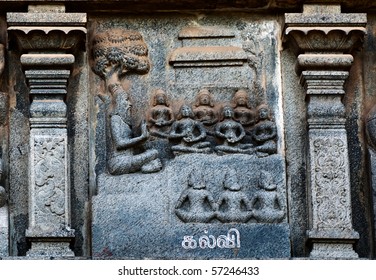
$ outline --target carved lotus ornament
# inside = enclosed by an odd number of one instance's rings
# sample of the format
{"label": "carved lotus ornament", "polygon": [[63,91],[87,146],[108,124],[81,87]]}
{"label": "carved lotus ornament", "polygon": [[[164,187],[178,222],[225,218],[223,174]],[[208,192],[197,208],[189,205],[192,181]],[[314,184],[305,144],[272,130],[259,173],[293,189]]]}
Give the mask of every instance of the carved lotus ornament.
{"label": "carved lotus ornament", "polygon": [[18,27],[12,28],[12,27],[8,29],[17,34],[16,38],[16,42],[19,48],[26,51],[33,50],[33,51],[54,50],[59,50],[64,51],[74,49],[81,46],[84,46],[84,40],[81,38],[85,38],[86,34],[85,28],[77,27],[72,28],[70,27],[66,28],[62,27],[34,27],[30,28],[26,27]]}
{"label": "carved lotus ornament", "polygon": [[360,47],[363,42],[363,37],[365,33],[365,29],[362,27],[351,28],[341,27],[293,27],[286,29],[286,33],[292,40],[292,45],[295,52],[300,53],[314,52],[317,53],[327,52],[334,53],[350,53]]}

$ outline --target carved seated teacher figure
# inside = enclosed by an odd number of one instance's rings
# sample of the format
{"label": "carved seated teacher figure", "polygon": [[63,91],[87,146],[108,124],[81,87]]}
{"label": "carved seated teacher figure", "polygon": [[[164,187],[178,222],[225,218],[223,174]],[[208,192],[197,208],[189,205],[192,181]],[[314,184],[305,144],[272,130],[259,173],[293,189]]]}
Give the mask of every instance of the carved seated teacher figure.
{"label": "carved seated teacher figure", "polygon": [[160,128],[171,125],[174,121],[173,114],[168,102],[167,97],[164,91],[160,89],[158,89],[155,93],[153,97],[153,106],[150,111],[149,123],[150,122],[152,126],[159,128]]}
{"label": "carved seated teacher figure", "polygon": [[206,131],[203,125],[199,122],[193,119],[193,111],[189,105],[183,105],[180,109],[180,117],[173,124],[170,132],[168,136],[170,141],[178,141],[178,144],[172,146],[172,150],[175,154],[186,153],[206,153],[210,152],[210,142],[203,141],[206,137]]}
{"label": "carved seated teacher figure", "polygon": [[209,126],[215,124],[218,120],[218,118],[214,109],[214,106],[212,94],[206,89],[201,89],[198,94],[196,98],[196,102],[193,111],[196,120],[200,121],[203,125]]}
{"label": "carved seated teacher figure", "polygon": [[242,153],[251,154],[253,153],[252,144],[241,144],[240,141],[245,137],[245,132],[243,126],[239,123],[233,120],[234,114],[233,109],[229,106],[225,106],[223,109],[223,117],[222,121],[215,126],[215,134],[219,139],[223,140],[223,144],[219,145],[215,148],[218,152],[225,153]]}
{"label": "carved seated teacher figure", "polygon": [[[113,175],[117,175],[136,172],[140,171],[146,173],[156,172],[162,169],[162,165],[160,160],[158,157],[158,151],[154,149],[150,149],[138,154],[134,154],[134,148],[142,147],[142,144],[147,140],[149,135],[146,123],[142,121],[141,128],[141,135],[133,138],[132,126],[131,128],[130,111],[131,105],[125,94],[114,94],[113,99],[115,102],[114,106],[109,118],[110,123],[111,143],[111,156],[108,162],[109,173]],[[113,87],[109,91],[116,92]]]}
{"label": "carved seated teacher figure", "polygon": [[251,206],[248,198],[244,192],[242,191],[241,186],[238,182],[236,171],[232,169],[228,169],[225,174],[224,182],[223,183],[224,191],[220,197],[218,201],[218,206],[217,217],[221,222],[226,223],[234,222],[239,223],[245,223],[251,218],[252,214],[250,210]]}
{"label": "carved seated teacher figure", "polygon": [[234,118],[237,121],[245,127],[254,125],[254,124],[256,120],[256,116],[255,112],[251,109],[250,108],[248,102],[248,95],[246,91],[242,89],[239,89],[235,94],[233,98]]}
{"label": "carved seated teacher figure", "polygon": [[253,139],[256,143],[257,147],[256,148],[256,154],[260,157],[267,156],[271,154],[275,154],[277,151],[277,146],[276,142],[277,132],[276,126],[274,122],[270,120],[270,116],[269,109],[267,105],[261,105],[258,110],[259,114],[259,121],[252,130],[251,133]]}
{"label": "carved seated teacher figure", "polygon": [[188,188],[181,195],[175,207],[175,213],[182,221],[186,222],[190,222],[207,223],[215,217],[215,211],[217,208],[217,206],[210,191],[207,190],[205,184],[204,179],[197,170],[193,170],[189,175],[188,180]]}
{"label": "carved seated teacher figure", "polygon": [[261,171],[259,178],[259,184],[260,190],[255,193],[251,201],[253,216],[258,222],[269,223],[281,222],[285,215],[284,207],[280,196],[277,191],[277,185],[272,182],[272,178],[269,172]]}

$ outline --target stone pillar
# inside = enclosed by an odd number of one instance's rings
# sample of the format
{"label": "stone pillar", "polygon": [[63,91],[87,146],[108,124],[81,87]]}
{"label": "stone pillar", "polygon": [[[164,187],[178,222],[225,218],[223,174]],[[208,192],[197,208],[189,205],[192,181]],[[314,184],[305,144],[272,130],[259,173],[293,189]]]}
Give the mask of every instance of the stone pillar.
{"label": "stone pillar", "polygon": [[11,37],[16,41],[21,54],[21,62],[29,89],[30,102],[30,112],[29,119],[30,123],[29,180],[29,224],[26,233],[26,237],[31,243],[31,249],[27,252],[27,256],[44,256],[61,257],[74,256],[73,252],[69,247],[74,238],[74,230],[70,228],[70,182],[68,142],[67,137],[67,108],[65,101],[71,69],[75,59],[74,54],[86,39],[86,14],[76,13],[65,13],[65,5],[29,5],[29,13],[7,13],[7,19],[9,26],[8,31]]}
{"label": "stone pillar", "polygon": [[[8,194],[7,194],[5,186],[5,182],[3,174],[7,172],[5,172],[4,162],[7,162],[7,160],[4,156],[4,152],[3,143],[6,142],[5,137],[7,129],[8,131],[7,123],[8,115],[7,117],[8,107],[8,94],[4,92],[0,92],[0,134],[2,139],[0,141],[1,150],[0,165],[0,258],[9,256],[9,212],[7,198]],[[2,44],[0,44],[0,77],[2,76],[5,65],[5,46]]]}
{"label": "stone pillar", "polygon": [[353,244],[360,238],[358,233],[354,231],[352,224],[352,217],[347,134],[345,128],[345,110],[342,100],[345,93],[344,85],[349,75],[349,70],[353,61],[352,51],[361,45],[363,37],[366,31],[366,14],[342,14],[340,5],[304,5],[303,14],[285,14],[285,36],[297,57],[296,71],[306,91],[307,98],[308,130],[308,157],[309,163],[307,171],[309,199],[310,229],[307,234],[308,241],[312,244],[311,258],[329,259],[338,258],[359,258],[353,248]]}

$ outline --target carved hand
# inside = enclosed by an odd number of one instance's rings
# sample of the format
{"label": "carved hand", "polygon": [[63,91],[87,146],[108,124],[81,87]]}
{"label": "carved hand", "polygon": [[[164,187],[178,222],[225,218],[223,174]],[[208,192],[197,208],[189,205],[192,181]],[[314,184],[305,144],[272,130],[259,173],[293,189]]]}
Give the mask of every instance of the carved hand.
{"label": "carved hand", "polygon": [[144,119],[141,124],[141,136],[144,138],[148,138],[149,136],[149,134],[146,122]]}

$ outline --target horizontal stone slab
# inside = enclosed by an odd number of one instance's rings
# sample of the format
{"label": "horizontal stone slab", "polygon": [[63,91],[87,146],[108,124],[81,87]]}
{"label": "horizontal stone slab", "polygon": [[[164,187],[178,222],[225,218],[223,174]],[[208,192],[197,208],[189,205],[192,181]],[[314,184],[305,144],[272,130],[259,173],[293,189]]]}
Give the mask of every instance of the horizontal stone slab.
{"label": "horizontal stone slab", "polygon": [[58,13],[7,13],[7,22],[9,26],[22,25],[54,25],[52,26],[62,25],[85,26],[87,21],[86,13]]}
{"label": "horizontal stone slab", "polygon": [[[121,224],[120,221],[126,220],[126,216],[122,217],[118,216],[119,223],[115,224],[109,224],[107,229],[99,227],[96,223],[92,226],[93,234],[96,238],[93,239],[93,259],[157,259],[288,259],[291,257],[290,246],[290,229],[288,224],[258,224],[246,225],[242,224],[220,225],[217,224],[213,225],[199,224],[185,225],[177,227],[171,226],[158,227],[155,225],[151,231],[145,229],[141,224],[131,227],[127,227],[126,224]],[[231,241],[226,244],[226,240],[232,239],[235,235],[235,239],[234,245]],[[237,230],[240,235],[236,235]]]}
{"label": "horizontal stone slab", "polygon": [[285,23],[287,26],[292,25],[296,26],[297,25],[303,25],[308,26],[311,24],[317,26],[337,25],[354,26],[365,26],[367,22],[367,15],[364,13],[337,13],[339,14],[333,13],[334,14],[326,13],[286,13],[285,16]]}
{"label": "horizontal stone slab", "polygon": [[351,66],[353,62],[353,56],[348,54],[302,54],[298,56],[298,61],[296,69],[296,72],[300,73],[303,70],[309,69],[310,70],[316,69],[329,70],[329,69],[336,70],[348,70]]}
{"label": "horizontal stone slab", "polygon": [[187,27],[180,31],[179,35],[179,39],[185,39],[204,38],[208,38],[229,37],[227,38],[235,37],[235,32],[232,30],[227,28],[211,27],[203,27],[189,26],[191,27]]}
{"label": "horizontal stone slab", "polygon": [[[177,1],[155,0],[81,0],[77,1],[67,0],[50,0],[49,3],[63,3],[67,6],[67,10],[103,11],[108,10],[113,11],[118,10],[129,12],[155,11],[178,10],[190,10],[205,9],[209,10],[220,9],[245,11],[248,10],[269,10],[273,11],[285,9],[292,11],[302,10],[302,1],[292,0],[255,0],[233,1],[227,1],[209,0],[205,1],[197,0],[183,0]],[[374,0],[363,0],[359,1],[349,0],[331,0],[329,4],[341,4],[343,9],[353,12],[356,11],[376,11],[376,4]],[[2,0],[2,6],[20,10],[24,7],[24,1],[20,0]],[[322,4],[324,0],[312,0],[308,2],[314,4]],[[44,4],[46,0],[34,0],[33,4]]]}
{"label": "horizontal stone slab", "polygon": [[243,49],[239,47],[229,46],[210,46],[206,47],[183,47],[175,50],[172,54],[170,58],[170,63],[175,66],[184,67],[190,67],[195,65],[210,66],[211,64],[215,65],[219,64],[226,65],[240,64],[241,66],[247,59],[247,55]]}
{"label": "horizontal stone slab", "polygon": [[65,65],[69,65],[73,64],[75,60],[74,55],[70,54],[22,54],[20,60],[21,60],[21,64],[25,66],[54,66]]}

